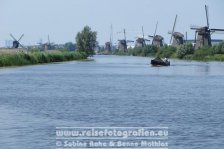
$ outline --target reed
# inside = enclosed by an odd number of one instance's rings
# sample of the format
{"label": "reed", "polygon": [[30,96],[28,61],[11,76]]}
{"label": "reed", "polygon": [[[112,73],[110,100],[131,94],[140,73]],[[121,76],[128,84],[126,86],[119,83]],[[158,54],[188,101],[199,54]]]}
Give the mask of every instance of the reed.
{"label": "reed", "polygon": [[76,60],[80,60],[87,59],[87,55],[85,53],[77,52],[78,51],[72,52],[64,50],[63,50],[61,51],[41,51],[23,52],[1,52],[0,55],[0,67],[13,66],[31,65],[36,64],[48,63],[59,62]]}

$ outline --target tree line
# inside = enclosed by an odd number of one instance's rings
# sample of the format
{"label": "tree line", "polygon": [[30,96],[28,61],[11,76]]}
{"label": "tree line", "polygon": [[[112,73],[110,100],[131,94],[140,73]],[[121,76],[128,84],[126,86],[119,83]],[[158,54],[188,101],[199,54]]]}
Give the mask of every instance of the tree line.
{"label": "tree line", "polygon": [[154,45],[147,45],[143,47],[130,48],[126,51],[115,50],[112,54],[117,55],[130,55],[135,56],[152,57],[175,58],[189,60],[197,60],[206,61],[211,60],[220,61],[224,61],[224,42],[220,43],[211,47],[207,46],[202,47],[198,49],[195,49],[193,45],[190,43],[186,43],[177,48],[172,46],[167,46],[167,45],[163,47],[158,47]]}

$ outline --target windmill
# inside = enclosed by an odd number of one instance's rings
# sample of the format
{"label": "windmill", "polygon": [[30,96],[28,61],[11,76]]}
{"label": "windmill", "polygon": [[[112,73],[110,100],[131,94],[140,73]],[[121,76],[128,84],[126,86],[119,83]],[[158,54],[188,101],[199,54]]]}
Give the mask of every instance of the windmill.
{"label": "windmill", "polygon": [[204,46],[212,46],[211,39],[211,33],[214,33],[218,31],[219,32],[223,32],[224,30],[224,29],[210,29],[209,22],[208,13],[208,9],[207,5],[205,5],[205,9],[206,15],[207,26],[201,27],[195,26],[191,26],[191,29],[194,30],[195,30],[195,49],[197,49]]}
{"label": "windmill", "polygon": [[110,31],[111,29],[110,37],[110,41],[105,43],[105,49],[107,52],[111,52],[113,47],[113,27],[111,23],[111,26]]}
{"label": "windmill", "polygon": [[12,48],[17,48],[21,47],[25,49],[25,48],[20,42],[21,38],[22,39],[24,35],[23,33],[18,40],[11,34],[10,35],[13,39],[13,44]]}
{"label": "windmill", "polygon": [[146,45],[146,41],[151,41],[149,39],[145,39],[144,34],[144,29],[142,25],[142,37],[137,37],[135,44],[135,47],[144,47]]}
{"label": "windmill", "polygon": [[117,41],[119,41],[118,48],[120,51],[127,51],[127,43],[133,42],[135,41],[127,40],[126,39],[126,32],[124,28],[123,32],[124,36],[124,39],[120,40]]}
{"label": "windmill", "polygon": [[148,37],[150,37],[154,40],[152,40],[152,45],[157,45],[155,46],[162,47],[163,45],[163,40],[164,38],[160,35],[156,35],[158,24],[158,23],[157,21],[155,31],[153,36],[149,35]]}
{"label": "windmill", "polygon": [[170,45],[175,46],[173,47],[178,47],[183,44],[184,40],[184,35],[183,34],[179,32],[175,32],[176,23],[177,19],[178,16],[176,15],[174,23],[172,30],[172,32],[168,32],[168,34],[171,34]]}
{"label": "windmill", "polygon": [[111,42],[106,42],[105,45],[105,49],[107,52],[111,52],[112,46]]}
{"label": "windmill", "polygon": [[42,45],[45,47],[42,49],[46,50],[50,50],[54,49],[54,43],[51,43],[50,40],[50,36],[48,34],[48,42]]}

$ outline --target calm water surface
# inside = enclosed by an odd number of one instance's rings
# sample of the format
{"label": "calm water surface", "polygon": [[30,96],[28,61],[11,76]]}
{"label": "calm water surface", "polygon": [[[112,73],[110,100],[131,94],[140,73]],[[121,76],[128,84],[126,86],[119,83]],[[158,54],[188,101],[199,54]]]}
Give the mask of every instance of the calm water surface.
{"label": "calm water surface", "polygon": [[95,56],[94,61],[82,62],[69,62],[57,64],[41,65],[12,68],[4,68],[0,69],[0,149],[51,149],[55,148],[55,127],[62,126],[138,126],[159,127],[157,126],[169,127],[169,148],[176,149],[222,149],[224,146],[224,63],[216,62],[195,62],[172,60],[170,67],[151,67],[149,64],[150,58],[113,56]]}

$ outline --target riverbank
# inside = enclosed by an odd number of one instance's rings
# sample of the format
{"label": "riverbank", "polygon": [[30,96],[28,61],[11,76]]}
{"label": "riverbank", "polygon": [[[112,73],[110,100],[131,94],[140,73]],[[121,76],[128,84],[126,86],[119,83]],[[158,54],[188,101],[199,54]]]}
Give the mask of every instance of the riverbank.
{"label": "riverbank", "polygon": [[188,60],[205,61],[224,61],[224,42],[217,45],[215,45],[211,47],[203,47],[199,49],[193,49],[195,48],[191,45],[193,44],[185,44],[177,48],[170,46],[165,46],[161,48],[151,45],[148,45],[142,48],[131,48],[127,50],[129,51],[123,52],[125,51],[120,51],[118,50],[110,54],[117,55],[125,55],[130,56],[130,55],[134,56],[151,57],[156,57],[158,56],[164,58],[168,58]]}
{"label": "riverbank", "polygon": [[0,52],[0,67],[13,66],[17,66],[30,65],[48,63],[59,62],[77,60],[83,60],[87,59],[87,55],[84,53],[79,52],[75,51],[76,52],[72,52],[65,50],[54,50],[50,51],[41,51],[19,52],[21,51],[17,52],[11,51],[12,52],[6,51],[8,52]]}

